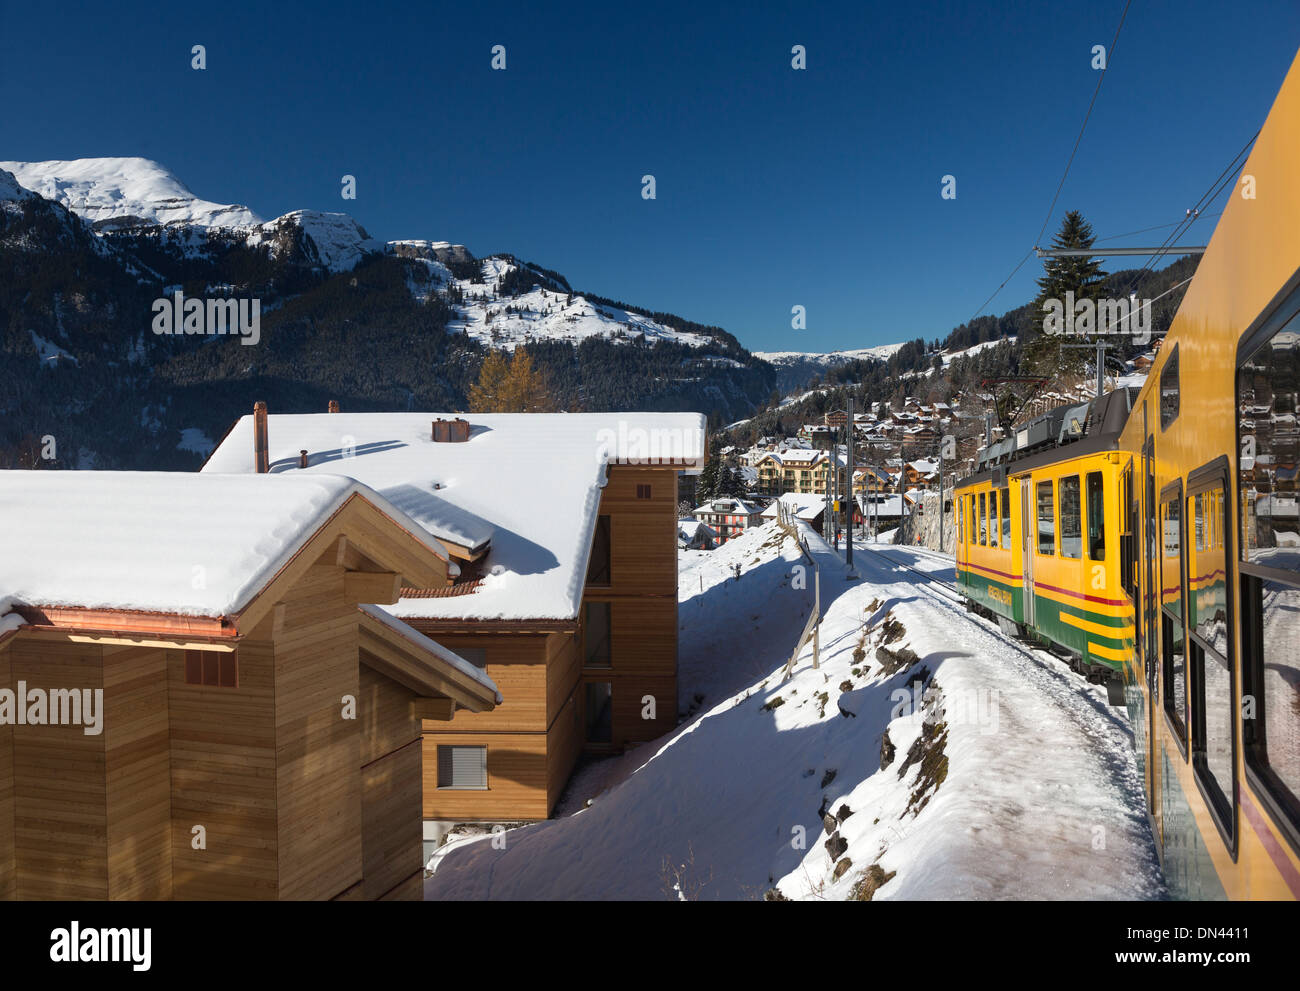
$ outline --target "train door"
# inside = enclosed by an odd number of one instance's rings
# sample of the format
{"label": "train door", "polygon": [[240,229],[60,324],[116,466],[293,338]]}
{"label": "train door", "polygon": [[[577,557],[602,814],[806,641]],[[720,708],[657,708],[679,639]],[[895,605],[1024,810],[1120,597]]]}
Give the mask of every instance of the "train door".
{"label": "train door", "polygon": [[1035,624],[1034,591],[1033,571],[1035,530],[1029,517],[1035,505],[1031,498],[1031,479],[1027,476],[1020,480],[1020,496],[1021,542],[1023,566],[1022,570],[1024,611],[1024,624],[1029,628],[1033,628]]}
{"label": "train door", "polygon": [[[1156,712],[1160,704],[1155,608],[1157,603],[1154,566],[1159,545],[1157,541],[1156,498],[1154,468],[1154,438],[1149,434],[1142,450],[1142,471],[1143,477],[1142,580],[1140,608],[1142,612],[1140,653],[1147,692],[1147,765],[1149,776],[1149,797],[1157,846],[1162,847],[1163,831],[1157,798],[1160,785],[1160,768],[1157,762],[1156,727]],[[1146,428],[1146,407],[1144,403],[1143,416]]]}

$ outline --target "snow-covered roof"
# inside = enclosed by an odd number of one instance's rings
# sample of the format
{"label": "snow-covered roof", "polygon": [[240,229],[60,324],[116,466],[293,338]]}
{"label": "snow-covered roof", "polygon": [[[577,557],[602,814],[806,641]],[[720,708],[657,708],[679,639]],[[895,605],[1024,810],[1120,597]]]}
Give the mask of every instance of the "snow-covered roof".
{"label": "snow-covered roof", "polygon": [[503,698],[494,680],[483,670],[436,641],[426,636],[394,616],[380,605],[363,605],[358,606],[362,612],[376,620],[392,631],[448,664],[494,693],[497,704],[502,704]]}
{"label": "snow-covered roof", "polygon": [[[473,548],[490,541],[483,579],[465,594],[405,598],[386,609],[400,618],[499,620],[573,620],[579,609],[606,463],[703,462],[705,417],[689,413],[471,414],[470,438],[462,443],[433,443],[432,420],[455,418],[452,413],[269,414],[268,433],[272,475],[345,474],[371,487],[435,537]],[[203,472],[251,472],[254,468],[252,416],[244,416],[206,463]],[[308,450],[308,468],[299,469],[299,450]]]}
{"label": "snow-covered roof", "polygon": [[760,514],[765,518],[775,519],[778,513],[777,505],[782,505],[788,510],[792,510],[797,518],[808,521],[812,520],[825,509],[825,497],[816,495],[799,493],[784,493]]}
{"label": "snow-covered roof", "polygon": [[[109,609],[213,617],[229,616],[244,608],[345,501],[358,493],[417,535],[422,532],[384,498],[349,478],[323,473],[308,477],[142,472],[0,470],[0,518],[8,523],[0,532],[0,585],[20,604],[58,608]],[[430,552],[446,556],[436,540],[423,540]]]}
{"label": "snow-covered roof", "polygon": [[712,538],[717,535],[716,530],[699,520],[690,517],[678,519],[678,531],[679,539],[689,543],[695,539],[702,529],[706,537]]}
{"label": "snow-covered roof", "polygon": [[[721,497],[703,503],[692,510],[694,514],[708,513],[721,513],[741,515],[754,515],[760,512],[759,507],[745,500],[733,497]],[[718,506],[724,506],[719,510]]]}

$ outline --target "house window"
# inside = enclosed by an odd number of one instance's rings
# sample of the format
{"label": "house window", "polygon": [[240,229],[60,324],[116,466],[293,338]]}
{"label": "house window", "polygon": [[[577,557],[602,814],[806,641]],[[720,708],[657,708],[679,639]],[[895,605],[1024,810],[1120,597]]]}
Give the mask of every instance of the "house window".
{"label": "house window", "polygon": [[651,486],[648,484],[638,484],[636,487],[636,499],[651,499]]}
{"label": "house window", "polygon": [[608,682],[588,682],[586,686],[586,742],[592,744],[608,744],[612,742],[612,685]]}
{"label": "house window", "polygon": [[486,746],[464,746],[438,745],[437,750],[438,789],[473,790],[486,790],[488,786],[486,759]]}
{"label": "house window", "polygon": [[587,585],[607,586],[611,584],[611,524],[609,515],[602,515],[597,517],[597,523],[593,540],[587,574]]}
{"label": "house window", "polygon": [[185,651],[185,684],[234,688],[238,687],[238,658],[237,651],[223,652],[189,650]]}
{"label": "house window", "polygon": [[584,666],[589,667],[607,668],[611,666],[611,645],[610,638],[611,616],[611,604],[607,602],[586,602],[584,613]]}
{"label": "house window", "polygon": [[1061,557],[1066,558],[1080,558],[1082,554],[1080,484],[1078,476],[1062,477],[1059,482],[1060,516],[1060,539]]}

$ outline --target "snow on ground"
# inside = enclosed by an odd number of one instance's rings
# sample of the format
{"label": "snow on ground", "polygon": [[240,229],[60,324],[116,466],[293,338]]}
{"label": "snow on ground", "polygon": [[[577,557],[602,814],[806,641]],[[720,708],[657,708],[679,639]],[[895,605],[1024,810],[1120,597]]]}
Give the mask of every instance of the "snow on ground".
{"label": "snow on ground", "polygon": [[801,899],[888,898],[1151,898],[1165,895],[1146,822],[1126,717],[1064,665],[1006,639],[899,562],[951,580],[952,559],[893,547],[856,554],[861,580],[850,581],[838,556],[806,528],[802,533],[820,569],[823,607],[820,670],[811,668],[811,647],[802,651],[792,680],[783,683],[780,672],[812,605],[812,575],[804,588],[797,567],[809,565],[794,541],[770,524],[749,531],[713,552],[681,552],[679,593],[681,710],[686,720],[674,732],[615,759],[588,764],[575,776],[553,819],[509,830],[501,842],[460,844],[434,858],[426,899],[744,899],[776,896]]}
{"label": "snow on ground", "polygon": [[36,349],[40,363],[45,367],[52,367],[62,362],[70,362],[74,364],[79,364],[76,358],[56,344],[40,336],[34,331],[28,330],[33,344]]}

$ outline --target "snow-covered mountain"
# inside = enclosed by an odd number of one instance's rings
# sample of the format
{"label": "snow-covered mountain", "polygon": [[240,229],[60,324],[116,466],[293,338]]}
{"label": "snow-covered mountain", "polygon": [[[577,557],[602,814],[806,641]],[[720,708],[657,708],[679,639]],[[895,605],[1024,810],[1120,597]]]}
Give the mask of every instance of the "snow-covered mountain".
{"label": "snow-covered mountain", "polygon": [[390,254],[415,262],[409,282],[413,297],[422,302],[440,296],[453,312],[447,330],[508,350],[531,340],[560,340],[576,343],[593,336],[618,341],[672,341],[698,348],[714,342],[713,336],[676,328],[640,312],[574,293],[562,277],[501,254],[478,260],[463,246],[444,241],[405,239],[384,244],[374,239],[348,214],[302,209],[265,222],[245,206],[223,206],[197,197],[163,165],[143,158],[91,158],[72,161],[0,162],[25,188],[54,201],[91,223],[100,234],[145,237],[180,260],[213,259],[233,245],[266,250],[272,259],[291,255],[302,265],[331,275],[351,271],[369,254]]}
{"label": "snow-covered mountain", "polygon": [[784,391],[799,389],[829,369],[862,359],[886,360],[905,345],[899,343],[824,353],[789,351],[767,352],[754,352],[755,356],[761,358],[776,367],[779,387]]}
{"label": "snow-covered mountain", "polygon": [[146,224],[184,224],[208,227],[255,226],[263,220],[245,206],[217,204],[197,197],[174,175],[160,164],[144,158],[91,158],[66,161],[22,162],[0,162],[0,169],[11,171],[22,186],[65,207],[100,228]]}

